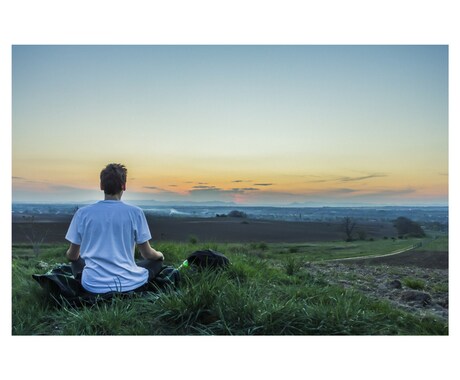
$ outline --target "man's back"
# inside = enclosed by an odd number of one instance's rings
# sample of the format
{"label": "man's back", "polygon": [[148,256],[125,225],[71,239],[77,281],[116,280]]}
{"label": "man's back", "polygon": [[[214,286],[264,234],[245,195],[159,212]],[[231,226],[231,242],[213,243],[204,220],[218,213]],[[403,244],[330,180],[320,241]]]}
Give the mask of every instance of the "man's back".
{"label": "man's back", "polygon": [[79,209],[73,218],[66,237],[70,242],[81,246],[80,253],[86,264],[82,276],[82,285],[89,291],[97,293],[104,293],[110,291],[127,291],[135,289],[145,283],[148,277],[148,271],[136,265],[134,259],[134,245],[143,243],[151,239],[150,232],[143,213],[141,209],[118,200],[105,200]]}

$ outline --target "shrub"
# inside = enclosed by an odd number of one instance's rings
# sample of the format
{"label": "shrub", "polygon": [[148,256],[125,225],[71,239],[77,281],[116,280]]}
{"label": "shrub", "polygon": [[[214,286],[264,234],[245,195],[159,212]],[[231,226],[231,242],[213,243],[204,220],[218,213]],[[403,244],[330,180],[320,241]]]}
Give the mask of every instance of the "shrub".
{"label": "shrub", "polygon": [[285,270],[287,275],[291,276],[295,274],[300,270],[301,266],[301,264],[299,260],[293,257],[288,257],[284,265]]}
{"label": "shrub", "polygon": [[406,235],[412,237],[422,237],[426,236],[426,235],[421,226],[417,223],[413,221],[408,218],[403,217],[399,217],[394,221],[394,225],[397,230],[399,235]]}
{"label": "shrub", "polygon": [[408,278],[403,279],[403,284],[408,287],[415,290],[423,290],[425,287],[425,282],[422,280],[410,277],[406,277]]}
{"label": "shrub", "polygon": [[229,218],[230,217],[245,218],[247,218],[247,214],[244,212],[236,210],[234,210],[228,213]]}
{"label": "shrub", "polygon": [[196,236],[192,235],[190,235],[189,238],[189,242],[192,244],[197,244],[198,242],[198,238]]}
{"label": "shrub", "polygon": [[258,248],[264,251],[268,249],[268,247],[267,243],[263,242],[261,242],[258,244]]}
{"label": "shrub", "polygon": [[359,240],[364,240],[362,241],[366,240],[367,235],[366,231],[361,230],[359,231],[358,232],[358,236]]}

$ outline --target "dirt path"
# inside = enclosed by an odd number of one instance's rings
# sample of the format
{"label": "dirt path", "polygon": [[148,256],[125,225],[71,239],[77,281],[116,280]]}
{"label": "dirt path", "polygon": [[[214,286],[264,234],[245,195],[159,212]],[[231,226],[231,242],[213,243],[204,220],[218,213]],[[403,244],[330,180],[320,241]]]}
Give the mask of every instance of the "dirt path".
{"label": "dirt path", "polygon": [[[328,281],[338,284],[346,288],[353,288],[370,296],[377,299],[386,299],[394,305],[407,311],[421,316],[431,315],[448,321],[448,251],[436,251],[422,248],[432,240],[430,239],[419,245],[406,248],[384,255],[349,258],[337,260],[330,260],[324,263],[310,264],[309,270],[327,275]],[[422,289],[415,290],[409,286],[408,279],[416,279],[419,286],[423,285]]]}
{"label": "dirt path", "polygon": [[347,262],[356,264],[367,265],[378,265],[401,266],[412,266],[430,269],[441,269],[448,270],[448,251],[436,251],[420,250],[416,250],[409,250],[398,254],[392,255],[368,258],[362,259],[346,260]]}
{"label": "dirt path", "polygon": [[365,265],[380,265],[403,266],[414,266],[422,268],[443,269],[448,269],[448,251],[435,251],[422,249],[424,246],[436,239],[434,239],[427,240],[422,243],[402,249],[386,254],[374,256],[368,256],[354,257],[339,259],[328,260],[328,262],[342,262]]}
{"label": "dirt path", "polygon": [[414,249],[420,247],[420,245],[415,246],[415,245],[389,253],[380,255],[370,256],[363,256],[355,257],[343,258],[326,260],[329,262],[337,261],[341,261],[354,260],[352,261],[358,260],[374,258],[382,258],[400,254]]}

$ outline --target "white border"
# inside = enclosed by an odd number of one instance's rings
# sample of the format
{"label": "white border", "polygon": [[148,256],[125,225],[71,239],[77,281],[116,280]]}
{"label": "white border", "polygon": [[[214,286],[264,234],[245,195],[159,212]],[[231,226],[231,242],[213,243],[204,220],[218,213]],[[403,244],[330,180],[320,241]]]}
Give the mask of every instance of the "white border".
{"label": "white border", "polygon": [[[456,151],[454,131],[458,118],[453,99],[458,100],[458,43],[453,30],[458,24],[453,0],[436,2],[389,0],[382,2],[356,1],[333,1],[315,2],[286,0],[280,1],[176,1],[94,1],[84,0],[77,2],[11,0],[0,4],[1,132],[2,192],[1,213],[3,219],[1,238],[3,249],[0,267],[8,269],[11,261],[5,259],[11,248],[11,113],[4,110],[11,110],[11,45],[16,44],[448,44],[450,56],[450,226],[457,226],[457,204],[454,196],[458,190],[458,176],[454,169]],[[454,344],[459,336],[455,320],[458,315],[453,292],[457,289],[455,252],[456,238],[451,233],[450,294],[450,337],[369,337],[353,338],[313,337],[232,337],[105,337],[11,337],[11,308],[6,307],[11,301],[11,271],[1,274],[2,301],[1,345],[3,354],[1,372],[15,377],[32,376],[37,379],[55,377],[77,378],[100,375],[108,379],[158,377],[162,376],[196,378],[289,378],[296,376],[315,378],[367,379],[402,378],[449,378],[454,365]],[[197,363],[196,358],[205,352],[207,370]]]}

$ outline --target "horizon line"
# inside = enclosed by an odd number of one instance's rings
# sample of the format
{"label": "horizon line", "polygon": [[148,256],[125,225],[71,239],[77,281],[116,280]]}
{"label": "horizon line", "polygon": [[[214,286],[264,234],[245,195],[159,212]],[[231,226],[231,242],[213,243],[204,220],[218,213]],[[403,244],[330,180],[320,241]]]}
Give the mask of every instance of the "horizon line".
{"label": "horizon line", "polygon": [[[304,202],[300,203],[296,202],[281,204],[241,204],[233,202],[219,201],[166,201],[144,200],[120,200],[126,203],[130,203],[140,205],[144,202],[155,203],[150,206],[207,206],[205,205],[216,207],[220,206],[225,207],[300,207],[298,208],[319,207],[361,207],[363,208],[378,207],[449,207],[449,204],[429,203],[423,204],[425,203],[410,204],[404,203],[392,204],[352,203],[346,204],[342,203],[332,204],[327,204],[314,202],[309,205]],[[96,199],[98,200],[72,201],[41,201],[37,200],[33,201],[26,201],[24,200],[11,202],[12,205],[19,204],[46,204],[65,205],[88,204],[95,203],[104,200],[102,199]]]}

